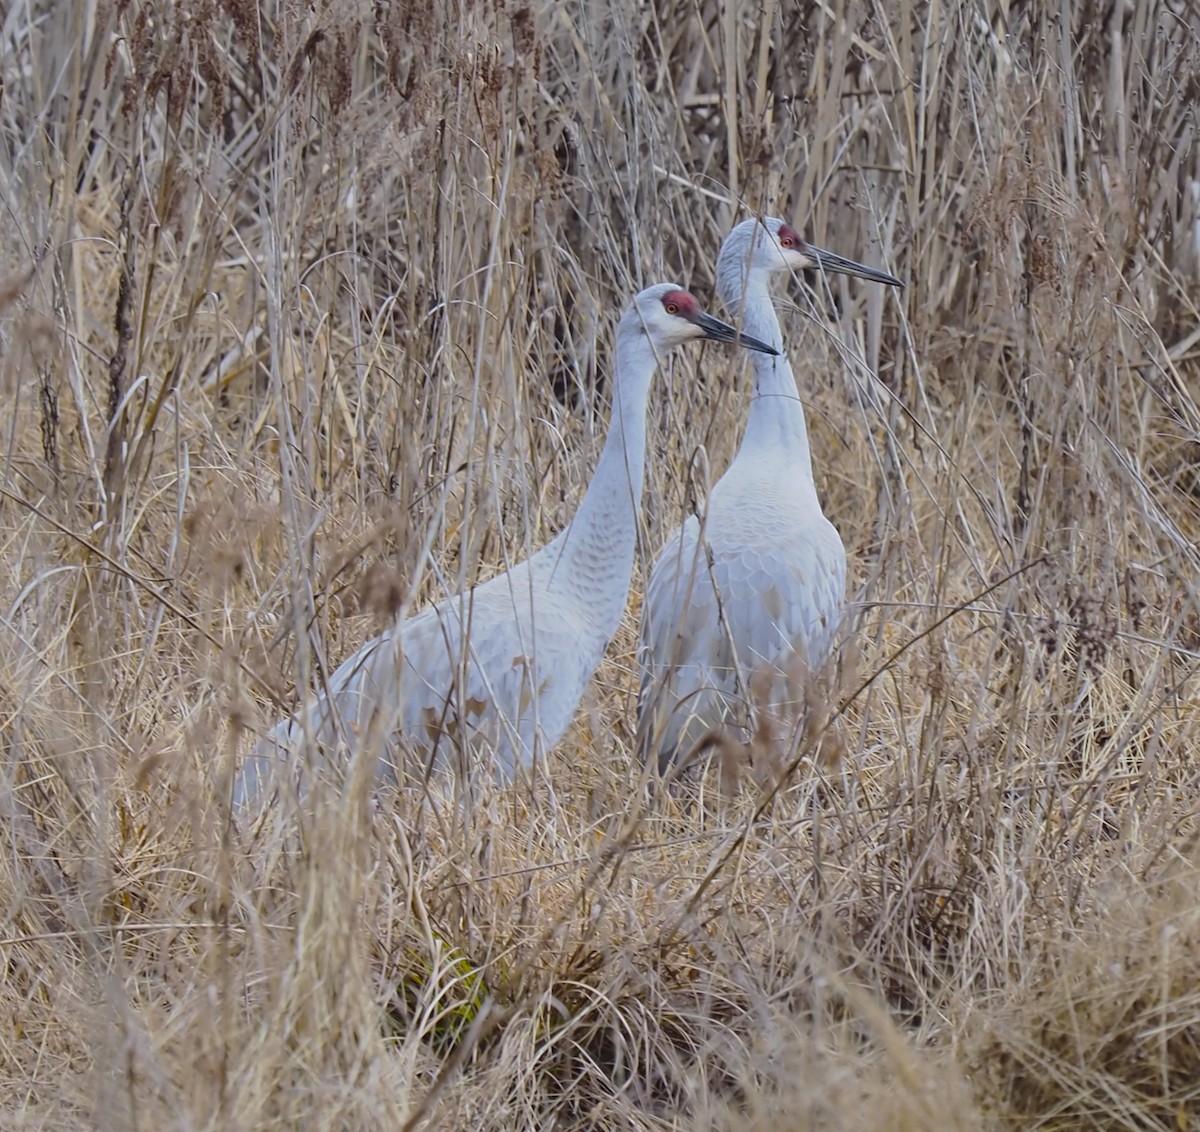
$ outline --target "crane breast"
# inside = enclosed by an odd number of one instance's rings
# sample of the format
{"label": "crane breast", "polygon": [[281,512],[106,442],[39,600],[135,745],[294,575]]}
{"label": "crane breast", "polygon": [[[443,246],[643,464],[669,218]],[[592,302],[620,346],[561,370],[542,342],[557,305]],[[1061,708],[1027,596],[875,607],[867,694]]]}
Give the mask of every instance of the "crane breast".
{"label": "crane breast", "polygon": [[819,511],[812,515],[775,507],[758,495],[743,506],[710,508],[710,524],[704,533],[695,517],[688,520],[657,560],[647,590],[642,629],[641,711],[653,710],[666,717],[661,757],[668,762],[707,729],[744,715],[746,690],[741,680],[765,669],[781,677],[770,707],[794,709],[784,685],[798,655],[814,668],[827,660],[839,624],[845,591],[846,557],[839,535]]}

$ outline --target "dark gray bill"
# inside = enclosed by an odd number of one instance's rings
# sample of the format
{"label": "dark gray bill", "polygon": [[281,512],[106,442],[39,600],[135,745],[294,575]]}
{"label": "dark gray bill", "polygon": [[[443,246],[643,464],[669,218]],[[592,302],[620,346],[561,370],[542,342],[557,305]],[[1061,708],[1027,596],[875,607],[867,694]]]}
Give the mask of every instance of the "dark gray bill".
{"label": "dark gray bill", "polygon": [[845,258],[834,253],[808,244],[806,246],[808,254],[815,260],[819,269],[829,273],[842,273],[893,286],[902,287],[902,282],[892,275]]}
{"label": "dark gray bill", "polygon": [[780,352],[771,345],[749,335],[741,334],[732,326],[708,314],[698,313],[693,321],[703,329],[705,338],[721,342],[733,342],[745,348],[777,356]]}

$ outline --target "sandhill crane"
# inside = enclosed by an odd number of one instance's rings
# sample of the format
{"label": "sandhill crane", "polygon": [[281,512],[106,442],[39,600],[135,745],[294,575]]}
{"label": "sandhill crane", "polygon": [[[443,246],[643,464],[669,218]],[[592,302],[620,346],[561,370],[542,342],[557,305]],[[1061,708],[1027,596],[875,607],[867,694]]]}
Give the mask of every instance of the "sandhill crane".
{"label": "sandhill crane", "polygon": [[[775,349],[704,313],[695,298],[675,284],[658,284],[638,293],[617,327],[612,420],[593,478],[573,519],[548,545],[506,572],[420,612],[365,644],[332,674],[324,691],[295,718],[278,723],[259,745],[234,785],[234,805],[239,808],[264,806],[275,793],[281,769],[289,766],[298,786],[330,760],[344,762],[362,741],[378,752],[377,775],[391,781],[416,768],[451,762],[466,752],[493,752],[495,776],[505,782],[560,739],[624,613],[632,574],[644,468],[647,402],[653,373],[660,358],[670,349],[699,338],[732,343],[774,355]],[[321,752],[316,767],[299,765],[304,750]]]}
{"label": "sandhill crane", "polygon": [[716,269],[718,296],[749,332],[778,348],[778,356],[753,356],[755,387],[743,440],[731,465],[710,492],[702,522],[693,514],[667,542],[654,565],[646,591],[641,628],[640,730],[648,758],[657,750],[660,771],[686,755],[711,730],[747,721],[748,678],[758,672],[767,675],[768,708],[777,715],[797,706],[787,686],[794,682],[796,657],[815,670],[828,657],[844,600],[846,559],[839,533],[823,514],[815,489],[805,417],[768,287],[772,276],[807,268],[853,275],[900,287],[897,278],[805,243],[795,230],[776,218],[744,221],[733,229],[721,248]]}

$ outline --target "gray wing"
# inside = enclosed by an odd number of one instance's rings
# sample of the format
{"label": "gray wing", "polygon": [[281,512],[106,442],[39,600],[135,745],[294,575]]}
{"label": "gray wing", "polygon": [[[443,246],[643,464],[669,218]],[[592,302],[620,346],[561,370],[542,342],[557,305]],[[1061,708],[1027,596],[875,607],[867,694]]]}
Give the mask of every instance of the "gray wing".
{"label": "gray wing", "polygon": [[279,722],[257,747],[235,786],[236,807],[261,807],[279,785],[276,777],[282,769],[300,790],[313,774],[341,771],[359,746],[378,753],[377,776],[393,782],[408,769],[426,770],[468,754],[482,742],[495,752],[497,775],[508,779],[533,757],[536,729],[547,747],[560,736],[548,730],[566,726],[583,690],[580,686],[569,708],[558,704],[558,698],[569,697],[575,680],[561,679],[565,664],[557,655],[574,637],[555,628],[562,615],[551,600],[538,605],[547,625],[534,636],[523,572],[518,567],[461,597],[445,600],[366,643],[338,667],[322,692],[295,717]]}
{"label": "gray wing", "polygon": [[639,735],[645,758],[656,756],[662,769],[681,756],[709,729],[721,725],[729,714],[737,687],[733,653],[728,633],[722,631],[720,608],[706,548],[701,544],[699,521],[692,515],[670,539],[654,564],[644,598],[639,646]]}

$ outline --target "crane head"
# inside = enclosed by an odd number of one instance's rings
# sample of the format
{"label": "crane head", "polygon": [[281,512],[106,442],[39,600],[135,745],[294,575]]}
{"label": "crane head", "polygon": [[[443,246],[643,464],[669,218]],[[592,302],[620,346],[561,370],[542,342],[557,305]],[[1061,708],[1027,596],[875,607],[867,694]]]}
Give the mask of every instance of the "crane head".
{"label": "crane head", "polygon": [[734,327],[706,313],[693,295],[675,284],[658,284],[642,291],[635,298],[627,315],[632,315],[648,338],[655,353],[662,353],[686,342],[701,339],[738,344],[745,348],[773,355],[779,353],[774,347],[758,339],[741,333]]}
{"label": "crane head", "polygon": [[772,275],[808,270],[847,274],[898,287],[903,285],[899,279],[885,272],[848,259],[808,243],[795,229],[780,219],[770,217],[744,221],[735,227],[722,245],[717,264],[717,290],[726,305],[735,305],[745,291],[756,284],[764,285]]}

